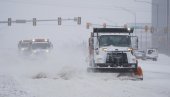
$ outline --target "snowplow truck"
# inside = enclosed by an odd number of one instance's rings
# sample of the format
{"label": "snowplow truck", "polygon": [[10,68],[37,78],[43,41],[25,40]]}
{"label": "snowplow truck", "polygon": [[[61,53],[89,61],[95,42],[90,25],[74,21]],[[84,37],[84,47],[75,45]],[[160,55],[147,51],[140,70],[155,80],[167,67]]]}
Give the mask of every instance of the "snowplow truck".
{"label": "snowplow truck", "polygon": [[143,80],[143,74],[142,70],[140,66],[138,66],[138,62],[134,55],[133,54],[133,50],[138,48],[138,39],[135,35],[134,37],[133,34],[134,28],[93,28],[93,33],[92,31],[91,36],[89,39],[89,66],[87,69],[88,72],[105,72],[124,73],[131,73],[138,78],[142,80]]}

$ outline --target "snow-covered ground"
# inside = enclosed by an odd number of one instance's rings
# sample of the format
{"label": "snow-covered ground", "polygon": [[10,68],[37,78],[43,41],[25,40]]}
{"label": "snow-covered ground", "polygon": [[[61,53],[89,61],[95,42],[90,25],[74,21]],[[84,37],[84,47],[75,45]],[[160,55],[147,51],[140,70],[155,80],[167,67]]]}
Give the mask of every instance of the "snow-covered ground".
{"label": "snow-covered ground", "polygon": [[[144,73],[144,81],[137,81],[131,80],[124,78],[117,78],[117,74],[107,73],[86,73],[87,61],[87,52],[86,54],[87,49],[83,48],[81,44],[78,49],[74,48],[75,49],[68,47],[63,55],[59,55],[60,50],[55,52],[55,56],[53,56],[54,53],[46,58],[31,59],[31,58],[20,57],[20,56],[16,57],[10,55],[12,58],[9,57],[9,55],[4,55],[0,62],[1,66],[0,71],[0,97],[107,97],[149,97],[153,96],[156,97],[170,97],[170,82],[169,84],[170,78],[170,57],[160,54],[157,62],[149,60],[143,61],[139,59],[139,63],[143,69]],[[4,61],[9,61],[4,63],[2,60],[4,57]]]}

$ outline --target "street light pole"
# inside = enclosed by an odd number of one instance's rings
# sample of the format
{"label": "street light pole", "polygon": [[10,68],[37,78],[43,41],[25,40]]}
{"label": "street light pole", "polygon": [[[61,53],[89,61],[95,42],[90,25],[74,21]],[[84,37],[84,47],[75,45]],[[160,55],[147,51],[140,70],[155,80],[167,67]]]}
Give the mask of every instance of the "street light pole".
{"label": "street light pole", "polygon": [[169,49],[170,45],[169,47],[169,7],[170,9],[169,5],[169,3],[170,5],[169,0],[167,0],[167,53],[170,54]]}

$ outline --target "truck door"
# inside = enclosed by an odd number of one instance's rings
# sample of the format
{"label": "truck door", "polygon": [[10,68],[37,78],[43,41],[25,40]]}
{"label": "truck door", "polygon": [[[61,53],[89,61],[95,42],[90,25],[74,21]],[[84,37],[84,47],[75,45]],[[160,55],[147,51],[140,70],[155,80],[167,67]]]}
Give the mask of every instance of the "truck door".
{"label": "truck door", "polygon": [[138,48],[138,37],[136,36],[131,36],[131,45],[134,50],[137,50]]}

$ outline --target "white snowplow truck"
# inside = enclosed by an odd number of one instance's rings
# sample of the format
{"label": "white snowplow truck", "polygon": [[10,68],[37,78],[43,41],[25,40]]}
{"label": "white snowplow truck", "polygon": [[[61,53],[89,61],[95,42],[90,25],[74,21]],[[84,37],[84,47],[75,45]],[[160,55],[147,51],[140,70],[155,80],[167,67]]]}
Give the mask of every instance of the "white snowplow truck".
{"label": "white snowplow truck", "polygon": [[138,78],[139,79],[143,80],[143,73],[141,67],[138,66],[138,62],[133,54],[133,49],[137,49],[138,47],[138,40],[136,36],[132,36],[133,30],[135,29],[131,28],[94,28],[90,38],[89,39],[89,57],[90,61],[89,62],[89,66],[87,69],[88,72],[105,72],[124,73],[129,73]]}

